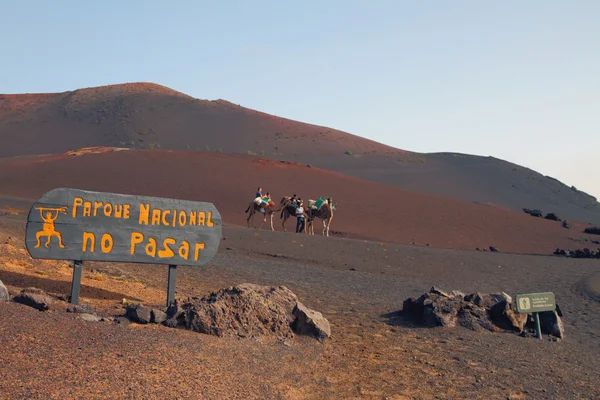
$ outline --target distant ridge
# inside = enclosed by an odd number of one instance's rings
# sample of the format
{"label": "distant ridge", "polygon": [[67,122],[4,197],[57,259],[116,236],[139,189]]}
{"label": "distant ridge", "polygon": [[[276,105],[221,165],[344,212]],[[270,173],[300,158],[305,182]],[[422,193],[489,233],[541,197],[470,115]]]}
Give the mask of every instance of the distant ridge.
{"label": "distant ridge", "polygon": [[[240,106],[225,100],[200,100],[158,84],[146,81],[93,87],[58,93],[0,95],[0,157],[60,153],[75,149],[99,146],[154,150],[160,149],[238,154],[291,161],[316,166],[360,178],[417,191],[517,210],[528,208],[558,213],[564,218],[600,224],[600,205],[594,197],[532,170],[492,157],[482,157],[456,153],[440,153],[424,154],[399,149],[331,128],[290,120]],[[412,133],[399,131],[400,136]]]}

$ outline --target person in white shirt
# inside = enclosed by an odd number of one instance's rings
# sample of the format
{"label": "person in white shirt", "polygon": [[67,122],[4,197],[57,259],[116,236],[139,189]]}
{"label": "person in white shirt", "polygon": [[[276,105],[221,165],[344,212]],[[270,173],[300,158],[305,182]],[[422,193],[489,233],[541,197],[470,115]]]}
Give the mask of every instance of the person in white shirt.
{"label": "person in white shirt", "polygon": [[304,231],[305,227],[305,217],[303,205],[303,201],[300,199],[298,199],[296,211],[297,222],[296,229],[296,233],[300,233]]}

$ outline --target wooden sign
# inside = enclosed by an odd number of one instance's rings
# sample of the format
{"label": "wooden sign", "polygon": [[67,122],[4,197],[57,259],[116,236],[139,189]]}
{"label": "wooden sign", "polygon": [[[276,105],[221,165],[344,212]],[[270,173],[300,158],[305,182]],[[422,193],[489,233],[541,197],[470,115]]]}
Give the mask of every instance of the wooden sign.
{"label": "wooden sign", "polygon": [[43,195],[32,207],[29,213],[26,231],[26,247],[32,258],[86,261],[100,261],[200,266],[211,260],[217,252],[221,237],[222,223],[220,214],[212,203],[86,191],[59,187]]}

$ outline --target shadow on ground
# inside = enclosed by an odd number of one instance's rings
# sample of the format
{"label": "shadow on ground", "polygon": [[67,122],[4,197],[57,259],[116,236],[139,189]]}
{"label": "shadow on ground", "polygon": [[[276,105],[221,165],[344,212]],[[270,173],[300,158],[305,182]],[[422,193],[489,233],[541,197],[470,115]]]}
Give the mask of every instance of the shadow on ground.
{"label": "shadow on ground", "polygon": [[[54,294],[65,297],[69,296],[71,291],[71,283],[63,281],[44,278],[0,270],[0,279],[4,284],[19,287],[35,287]],[[127,294],[113,292],[85,285],[81,285],[80,297],[83,297],[104,300],[117,300],[119,301],[125,297],[134,301],[143,301],[140,299],[132,298]]]}

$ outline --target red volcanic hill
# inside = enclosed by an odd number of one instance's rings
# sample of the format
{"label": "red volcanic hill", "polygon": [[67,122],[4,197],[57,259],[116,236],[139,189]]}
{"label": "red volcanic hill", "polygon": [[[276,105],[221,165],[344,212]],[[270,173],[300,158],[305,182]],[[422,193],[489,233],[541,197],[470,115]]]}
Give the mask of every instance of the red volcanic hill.
{"label": "red volcanic hill", "polygon": [[564,218],[600,224],[600,205],[595,198],[535,171],[491,157],[483,157],[452,153],[420,154],[397,149],[341,131],[278,117],[239,106],[223,100],[210,101],[196,99],[162,86],[150,83],[130,83],[82,89],[61,93],[0,95],[0,157],[61,153],[78,148],[96,146],[111,146],[141,149],[163,149],[249,155],[308,164],[359,178],[422,192],[483,204],[493,203],[518,211],[523,207],[557,213]]}
{"label": "red volcanic hill", "polygon": [[[226,224],[246,225],[244,210],[252,199],[257,186],[261,185],[277,201],[284,195],[295,193],[306,199],[329,195],[338,204],[331,227],[334,235],[383,241],[463,249],[487,248],[491,245],[508,252],[550,254],[557,247],[578,247],[569,237],[583,238],[581,225],[570,231],[562,228],[560,223],[531,217],[523,213],[414,192],[400,188],[355,178],[301,164],[236,155],[190,152],[94,149],[44,156],[28,156],[0,160],[0,195],[16,196],[34,200],[47,191],[57,187],[69,187],[90,190],[176,198],[213,202],[220,211]],[[282,230],[278,215],[275,220],[276,230]],[[292,221],[287,223],[289,231],[295,229]],[[315,230],[319,234],[320,220]]]}

